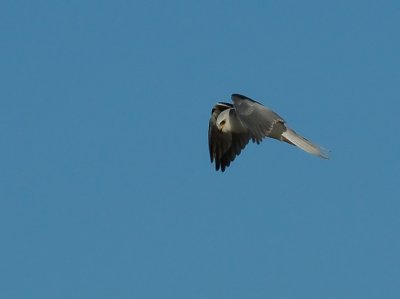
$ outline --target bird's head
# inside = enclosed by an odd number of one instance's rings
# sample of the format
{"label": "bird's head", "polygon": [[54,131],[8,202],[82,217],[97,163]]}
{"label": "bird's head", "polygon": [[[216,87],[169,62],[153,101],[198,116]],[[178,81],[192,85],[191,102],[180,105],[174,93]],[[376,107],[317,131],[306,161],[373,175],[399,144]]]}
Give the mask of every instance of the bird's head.
{"label": "bird's head", "polygon": [[226,110],[222,112],[221,112],[217,119],[217,120],[216,124],[219,131],[225,133],[229,131],[230,129],[229,116],[229,112],[230,111]]}

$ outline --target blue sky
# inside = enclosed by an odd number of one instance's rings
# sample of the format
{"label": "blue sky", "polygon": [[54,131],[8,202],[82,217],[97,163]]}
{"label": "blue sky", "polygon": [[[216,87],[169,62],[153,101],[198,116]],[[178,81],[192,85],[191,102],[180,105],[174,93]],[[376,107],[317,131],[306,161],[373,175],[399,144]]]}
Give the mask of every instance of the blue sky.
{"label": "blue sky", "polygon": [[[0,298],[9,298],[400,298],[400,221],[398,112],[400,108],[400,3],[396,1],[40,1],[3,1],[0,5],[1,40],[0,179]],[[209,160],[207,140],[208,118],[216,101],[229,101],[232,93],[244,94],[274,109],[298,132],[331,150],[331,160],[325,161],[274,140],[266,140],[260,145],[250,144],[225,173],[216,173]]]}

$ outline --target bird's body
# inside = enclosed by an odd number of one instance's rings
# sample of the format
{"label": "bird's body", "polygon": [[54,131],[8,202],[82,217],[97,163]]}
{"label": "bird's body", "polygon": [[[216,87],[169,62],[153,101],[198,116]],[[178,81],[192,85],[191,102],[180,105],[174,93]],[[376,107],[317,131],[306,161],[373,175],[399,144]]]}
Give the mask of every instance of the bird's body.
{"label": "bird's body", "polygon": [[215,161],[216,170],[224,171],[230,164],[241,152],[250,140],[257,143],[261,142],[263,138],[268,137],[283,141],[301,148],[305,151],[323,158],[327,159],[329,154],[320,147],[312,143],[298,134],[287,126],[283,118],[258,102],[239,94],[233,94],[232,97],[233,104],[220,102],[213,107],[209,123],[209,130],[208,134],[209,140],[209,147],[211,162]]}

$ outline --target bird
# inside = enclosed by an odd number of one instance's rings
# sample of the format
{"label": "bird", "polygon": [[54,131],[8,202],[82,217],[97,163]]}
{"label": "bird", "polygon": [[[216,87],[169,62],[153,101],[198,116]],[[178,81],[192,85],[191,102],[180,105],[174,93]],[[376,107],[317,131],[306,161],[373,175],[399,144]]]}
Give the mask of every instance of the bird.
{"label": "bird", "polygon": [[286,125],[286,121],[276,113],[262,104],[246,96],[239,94],[232,94],[231,98],[233,103],[220,102],[216,103],[212,109],[209,124],[208,135],[209,151],[211,163],[215,162],[215,170],[224,172],[247,145],[251,139],[253,143],[259,144],[266,137],[272,138],[295,146],[309,153],[324,159],[329,159],[329,154],[327,150],[315,144],[298,134]]}

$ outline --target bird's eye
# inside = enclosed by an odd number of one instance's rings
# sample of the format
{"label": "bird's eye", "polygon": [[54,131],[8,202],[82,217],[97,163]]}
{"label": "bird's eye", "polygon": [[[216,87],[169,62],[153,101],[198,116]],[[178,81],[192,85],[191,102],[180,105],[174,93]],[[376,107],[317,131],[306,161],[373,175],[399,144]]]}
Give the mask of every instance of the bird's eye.
{"label": "bird's eye", "polygon": [[224,125],[226,121],[224,120],[223,119],[220,123],[220,126],[223,126]]}

